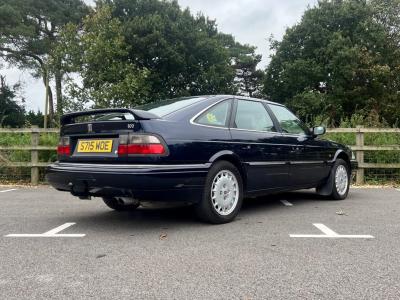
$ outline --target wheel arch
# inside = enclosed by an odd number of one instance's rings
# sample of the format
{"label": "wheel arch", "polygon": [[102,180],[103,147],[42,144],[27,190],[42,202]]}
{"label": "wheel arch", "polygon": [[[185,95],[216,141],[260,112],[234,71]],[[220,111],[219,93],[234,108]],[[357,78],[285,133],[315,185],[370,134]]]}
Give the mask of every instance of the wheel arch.
{"label": "wheel arch", "polygon": [[351,166],[350,159],[348,155],[343,149],[338,149],[340,150],[337,150],[334,157],[332,161],[331,168],[329,176],[324,184],[318,187],[317,188],[317,193],[321,195],[327,196],[332,194],[334,181],[334,175],[332,171],[332,170],[337,159],[343,159],[347,164],[349,168],[349,172],[351,170]]}
{"label": "wheel arch", "polygon": [[349,155],[343,150],[341,149],[339,149],[335,154],[333,161],[334,162],[338,159],[343,159],[347,164],[350,171],[351,169],[351,164]]}
{"label": "wheel arch", "polygon": [[209,161],[212,165],[213,164],[219,161],[227,161],[231,163],[238,169],[240,174],[242,178],[243,186],[243,187],[246,192],[247,184],[247,172],[245,168],[238,155],[231,151],[227,150],[216,153],[212,156]]}

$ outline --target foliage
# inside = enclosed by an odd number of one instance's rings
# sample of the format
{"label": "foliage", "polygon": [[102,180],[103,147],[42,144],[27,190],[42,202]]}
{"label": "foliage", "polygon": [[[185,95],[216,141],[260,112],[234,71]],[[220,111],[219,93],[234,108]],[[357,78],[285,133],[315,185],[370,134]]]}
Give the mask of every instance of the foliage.
{"label": "foliage", "polygon": [[[59,32],[62,26],[70,22],[79,23],[80,19],[87,13],[88,9],[82,0],[2,0],[0,4],[0,56],[13,66],[33,71],[33,75],[42,78],[44,83],[46,80],[46,74],[54,74],[57,98],[57,110],[60,115],[62,112],[62,88],[61,84],[64,73],[61,64],[61,57],[57,56],[54,50],[59,41]],[[51,117],[54,114],[53,95],[51,88],[49,88],[50,101],[49,105]]]}
{"label": "foliage", "polygon": [[[273,100],[287,104],[308,123],[323,123],[331,127],[346,123],[363,122],[372,126],[398,126],[400,117],[400,0],[320,0],[316,6],[307,9],[299,23],[288,29],[282,41],[271,41],[273,53],[270,63],[265,72],[257,69],[262,56],[255,54],[255,46],[238,44],[232,35],[219,32],[215,21],[200,14],[193,16],[188,9],[182,9],[176,0],[96,0],[96,7],[91,9],[81,0],[2,0],[0,4],[0,57],[15,66],[30,70],[45,81],[47,70],[55,81],[58,114],[68,110],[81,110],[90,105],[94,107],[130,107],[160,99],[203,94],[237,94],[256,97],[267,96]],[[27,124],[37,124],[41,116],[28,113]],[[54,95],[49,87],[50,99]],[[54,111],[50,100],[50,112]]]}
{"label": "foliage", "polygon": [[209,19],[202,15],[192,16],[188,9],[182,10],[176,1],[142,0],[109,0],[102,3],[112,4],[114,16],[120,19],[124,27],[123,31],[127,42],[131,47],[129,53],[130,60],[135,62],[139,67],[150,71],[148,79],[150,86],[149,100],[204,94],[234,93],[236,89],[234,83],[235,71],[232,65],[233,47],[237,46],[232,36],[220,33],[217,28],[215,21]]}
{"label": "foliage", "polygon": [[239,45],[240,50],[236,55],[232,55],[234,58],[234,67],[236,70],[236,75],[235,82],[237,86],[239,95],[242,95],[252,97],[261,97],[261,92],[262,82],[264,78],[264,72],[260,70],[257,70],[257,65],[261,62],[262,56],[255,54],[256,48],[248,45]]}
{"label": "foliage", "polygon": [[10,88],[5,82],[5,78],[2,76],[0,76],[0,127],[22,127],[24,124],[24,116],[25,110],[22,104],[19,104],[16,100],[16,89],[19,87]]}
{"label": "foliage", "polygon": [[32,109],[25,114],[25,126],[30,127],[33,125],[41,127],[43,127],[44,121],[44,116],[40,111],[34,112]]}
{"label": "foliage", "polygon": [[94,13],[84,19],[82,27],[70,24],[65,27],[61,35],[63,41],[57,50],[64,59],[66,68],[77,73],[83,84],[78,86],[76,78],[72,78],[67,88],[70,97],[66,102],[71,109],[84,108],[84,103],[91,103],[95,107],[112,107],[121,106],[130,107],[160,99],[203,94],[236,93],[237,89],[251,95],[259,90],[261,72],[255,69],[262,57],[254,54],[255,48],[248,45],[242,45],[234,40],[233,36],[218,32],[215,21],[210,20],[202,15],[193,16],[188,9],[182,10],[176,1],[144,0],[105,0],[98,1]]}
{"label": "foliage", "polygon": [[139,69],[128,56],[131,47],[127,44],[123,35],[123,29],[121,23],[118,19],[112,17],[110,7],[104,6],[85,18],[81,30],[75,25],[69,24],[64,31],[62,37],[63,42],[57,50],[64,53],[68,60],[66,60],[69,70],[76,72],[82,79],[82,86],[79,86],[74,80],[70,81],[69,89],[74,98],[78,98],[81,104],[91,101],[94,107],[131,107],[141,103],[141,99],[147,98],[148,90],[147,77],[148,73],[146,69]]}
{"label": "foliage", "polygon": [[[398,87],[400,83],[400,56],[399,41],[393,38],[399,34],[399,0],[378,0],[369,2],[357,0],[324,0],[306,11],[300,23],[288,29],[282,41],[272,43],[272,48],[275,52],[266,71],[264,92],[273,99],[288,105],[306,119],[321,115],[328,119],[331,125],[338,125],[341,119],[349,118],[356,112],[366,118],[372,111],[393,126],[400,117],[400,112]],[[380,9],[385,7],[385,13]]]}

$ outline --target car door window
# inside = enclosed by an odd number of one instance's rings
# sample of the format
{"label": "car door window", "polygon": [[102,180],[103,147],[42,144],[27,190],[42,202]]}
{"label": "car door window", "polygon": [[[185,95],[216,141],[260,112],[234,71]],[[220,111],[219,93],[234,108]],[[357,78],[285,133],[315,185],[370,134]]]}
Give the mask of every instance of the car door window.
{"label": "car door window", "polygon": [[264,131],[275,132],[276,130],[274,124],[265,107],[261,102],[244,100],[238,100],[237,109],[235,120],[235,127],[238,129],[260,131]]}
{"label": "car door window", "polygon": [[291,112],[286,108],[282,106],[276,105],[269,105],[269,106],[277,119],[284,133],[297,134],[307,134],[308,130],[308,128]]}
{"label": "car door window", "polygon": [[204,125],[222,127],[226,126],[228,122],[229,115],[230,109],[230,105],[231,101],[227,99],[227,101],[222,102],[215,105],[200,115],[195,121],[196,123]]}

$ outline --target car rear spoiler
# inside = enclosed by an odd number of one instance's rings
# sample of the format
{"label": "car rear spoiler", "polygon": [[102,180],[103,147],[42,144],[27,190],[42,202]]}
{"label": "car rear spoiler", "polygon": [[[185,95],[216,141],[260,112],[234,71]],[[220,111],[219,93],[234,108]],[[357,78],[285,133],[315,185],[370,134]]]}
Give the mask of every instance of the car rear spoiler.
{"label": "car rear spoiler", "polygon": [[127,113],[131,114],[134,118],[136,120],[143,120],[156,119],[160,117],[156,115],[146,111],[133,109],[117,108],[115,109],[98,109],[83,111],[64,114],[60,119],[61,126],[62,126],[75,123],[75,120],[77,117],[93,115],[99,115],[115,113]]}

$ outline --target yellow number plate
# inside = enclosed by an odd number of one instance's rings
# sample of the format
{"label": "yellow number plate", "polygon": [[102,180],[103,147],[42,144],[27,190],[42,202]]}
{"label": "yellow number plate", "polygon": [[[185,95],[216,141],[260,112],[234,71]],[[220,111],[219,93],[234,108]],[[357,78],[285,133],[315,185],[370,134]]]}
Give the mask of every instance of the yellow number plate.
{"label": "yellow number plate", "polygon": [[110,153],[112,150],[113,140],[79,140],[78,145],[77,152],[80,153]]}

